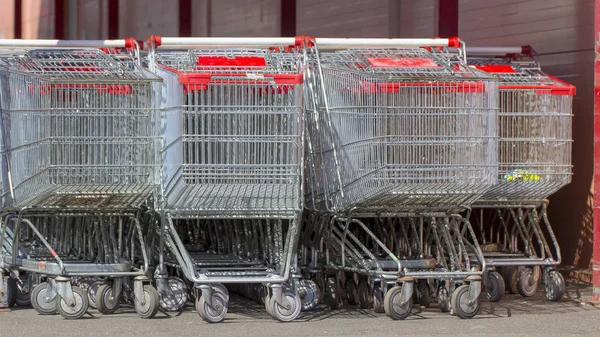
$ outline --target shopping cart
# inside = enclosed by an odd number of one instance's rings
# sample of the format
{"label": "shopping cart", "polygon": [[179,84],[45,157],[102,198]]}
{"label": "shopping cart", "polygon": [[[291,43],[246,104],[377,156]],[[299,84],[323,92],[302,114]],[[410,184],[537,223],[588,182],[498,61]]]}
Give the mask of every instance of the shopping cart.
{"label": "shopping cart", "polygon": [[148,263],[144,238],[146,230],[139,220],[153,194],[159,178],[159,140],[157,124],[160,78],[138,67],[136,60],[127,55],[108,55],[97,49],[58,49],[64,47],[127,45],[129,40],[96,41],[16,40],[0,40],[0,46],[23,47],[27,49],[0,54],[0,81],[3,128],[11,206],[5,209],[0,235],[0,246],[11,241],[8,249],[0,252],[0,267],[3,272],[33,274],[39,282],[31,291],[31,303],[40,314],[58,313],[67,318],[79,318],[88,310],[89,294],[71,283],[85,284],[92,278],[102,277],[107,282],[100,289],[98,308],[102,313],[112,313],[117,307],[123,289],[130,289],[134,296],[136,312],[145,318],[155,316],[158,306],[157,294],[146,275]]}
{"label": "shopping cart", "polygon": [[487,266],[498,269],[489,273],[487,294],[491,301],[500,301],[507,287],[510,292],[528,296],[535,294],[541,278],[545,287],[547,300],[559,301],[565,293],[565,280],[555,267],[561,263],[561,252],[547,216],[548,197],[570,182],[572,173],[571,157],[572,135],[572,100],[575,93],[575,87],[541,71],[537,56],[531,47],[512,47],[470,48],[468,63],[500,79],[500,90],[498,131],[499,135],[498,184],[484,194],[474,205],[476,211],[471,216],[479,231],[479,239],[482,244]]}
{"label": "shopping cart", "polygon": [[295,280],[289,277],[295,273],[297,240],[303,206],[302,191],[303,154],[302,117],[303,76],[301,55],[297,52],[267,47],[294,44],[294,39],[183,38],[151,37],[150,68],[163,79],[162,125],[163,147],[162,158],[163,164],[161,213],[162,219],[159,266],[156,274],[160,292],[168,292],[170,287],[161,287],[171,270],[176,270],[197,289],[195,303],[198,314],[208,322],[221,322],[227,313],[229,298],[228,289],[222,284],[230,284],[230,288],[258,296],[272,316],[281,321],[292,321],[302,309]]}
{"label": "shopping cart", "polygon": [[[23,299],[22,292],[20,291],[23,287],[21,282],[17,282],[17,279],[9,276],[4,276],[0,269],[0,307],[11,307],[18,303],[20,305],[22,304],[27,305],[27,298]],[[10,207],[11,198],[10,197],[8,185],[8,174],[5,160],[6,154],[4,145],[2,127],[0,127],[0,209],[4,210],[5,208]],[[7,254],[12,248],[12,236],[4,242],[0,242],[0,254]],[[2,106],[2,95],[0,95],[0,110]],[[0,118],[0,123],[2,122]]]}
{"label": "shopping cart", "polygon": [[[497,81],[467,66],[464,59],[458,61],[446,51],[433,53],[421,47],[444,47],[461,44],[455,39],[317,39],[311,55],[311,66],[307,82],[311,99],[307,100],[307,186],[306,205],[314,212],[304,224],[301,262],[309,270],[324,270],[316,280],[326,291],[331,308],[339,307],[343,296],[364,308],[371,306],[394,319],[404,319],[411,313],[414,292],[422,302],[429,302],[429,285],[436,283],[438,299],[444,312],[452,307],[460,318],[471,318],[478,313],[482,271],[486,266],[476,240],[463,240],[462,235],[475,235],[468,220],[458,214],[494,184],[497,170],[496,145]],[[482,268],[476,269],[470,258],[476,258]]]}

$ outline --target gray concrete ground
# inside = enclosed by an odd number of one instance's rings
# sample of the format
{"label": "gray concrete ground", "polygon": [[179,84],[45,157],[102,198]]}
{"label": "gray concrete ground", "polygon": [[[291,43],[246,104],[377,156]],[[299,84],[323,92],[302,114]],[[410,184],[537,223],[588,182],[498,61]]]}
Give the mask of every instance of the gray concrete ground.
{"label": "gray concrete ground", "polygon": [[302,313],[299,319],[291,323],[279,323],[270,318],[263,307],[249,300],[233,295],[228,316],[224,322],[217,324],[204,323],[190,305],[181,315],[160,313],[153,320],[140,320],[131,307],[122,308],[115,315],[103,316],[93,309],[82,320],[68,321],[58,316],[39,316],[32,308],[17,308],[10,312],[0,312],[0,336],[131,336],[135,335],[147,337],[162,336],[346,336],[447,335],[504,335],[549,336],[578,335],[583,336],[600,335],[600,308],[586,303],[592,293],[590,288],[570,284],[566,298],[557,303],[546,302],[541,292],[532,298],[525,299],[517,295],[508,295],[501,303],[491,303],[484,299],[480,314],[472,320],[463,320],[441,312],[436,308],[430,308],[420,312],[415,312],[406,321],[393,321],[384,315],[351,307],[336,311],[331,311],[324,307],[309,313]]}

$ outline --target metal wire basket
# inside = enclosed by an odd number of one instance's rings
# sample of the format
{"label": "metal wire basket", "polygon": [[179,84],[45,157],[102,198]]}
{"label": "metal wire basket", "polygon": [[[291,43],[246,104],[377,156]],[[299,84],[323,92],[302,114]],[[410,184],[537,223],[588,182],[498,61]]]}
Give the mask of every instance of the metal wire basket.
{"label": "metal wire basket", "polygon": [[6,137],[6,148],[15,207],[71,209],[108,209],[137,207],[151,195],[158,183],[159,174],[158,99],[159,78],[141,68],[128,56],[109,56],[98,50],[35,50],[1,55],[0,60],[3,129]]}
{"label": "metal wire basket", "polygon": [[193,49],[186,51],[161,51],[154,54],[157,74],[165,79],[163,129],[163,193],[167,208],[173,216],[204,216],[235,217],[241,215],[255,217],[274,215],[295,215],[302,209],[302,157],[303,151],[301,114],[302,102],[302,85],[301,62],[299,54],[255,49],[224,49],[218,50]]}
{"label": "metal wire basket", "polygon": [[572,145],[572,101],[575,94],[575,87],[542,72],[537,62],[527,58],[521,59],[472,57],[468,62],[478,68],[500,78],[500,107],[498,127],[499,139],[499,149],[498,184],[492,188],[480,199],[481,203],[504,201],[535,200],[543,200],[571,181],[572,171],[571,157]]}
{"label": "metal wire basket", "polygon": [[310,206],[317,209],[342,211],[352,209],[379,211],[406,211],[428,209],[450,209],[463,206],[476,199],[496,182],[497,162],[496,122],[497,110],[497,81],[453,58],[420,48],[410,49],[364,50],[349,50],[332,53],[322,53],[319,64],[313,61],[321,80],[316,80],[316,86],[322,86],[309,106],[308,121],[310,143],[310,184],[312,190],[308,197]]}

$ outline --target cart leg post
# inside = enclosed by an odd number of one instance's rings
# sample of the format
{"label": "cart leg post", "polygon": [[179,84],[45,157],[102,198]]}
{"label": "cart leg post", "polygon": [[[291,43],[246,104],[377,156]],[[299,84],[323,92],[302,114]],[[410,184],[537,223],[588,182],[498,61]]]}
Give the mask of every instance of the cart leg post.
{"label": "cart leg post", "polygon": [[402,285],[401,292],[398,305],[402,307],[407,303],[412,300],[412,298],[414,290],[414,280],[412,279],[410,280],[404,281]]}
{"label": "cart leg post", "polygon": [[146,296],[144,296],[144,292],[143,288],[144,286],[144,282],[146,282],[150,280],[145,276],[139,276],[134,279],[134,295],[137,300],[139,300],[140,303],[143,307],[146,303]]}
{"label": "cart leg post", "polygon": [[482,287],[482,280],[480,276],[471,276],[467,278],[467,281],[469,281],[469,291],[468,295],[469,301],[468,305],[474,305],[472,304],[477,303]]}
{"label": "cart leg post", "polygon": [[122,278],[115,278],[113,281],[113,288],[111,301],[112,300],[116,298],[118,299],[122,290]]}
{"label": "cart leg post", "polygon": [[47,283],[48,283],[44,297],[44,302],[49,303],[55,299],[58,294],[57,290],[57,286],[55,280],[51,279],[48,279]]}
{"label": "cart leg post", "polygon": [[58,294],[69,306],[75,306],[75,301],[71,285],[71,279],[67,277],[58,276],[54,280]]}

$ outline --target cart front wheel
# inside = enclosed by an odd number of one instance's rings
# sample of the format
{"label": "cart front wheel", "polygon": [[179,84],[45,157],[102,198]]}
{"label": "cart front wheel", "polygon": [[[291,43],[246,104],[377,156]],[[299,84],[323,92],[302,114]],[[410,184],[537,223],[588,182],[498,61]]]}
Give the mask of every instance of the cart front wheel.
{"label": "cart front wheel", "polygon": [[34,309],[41,315],[53,315],[57,313],[57,302],[55,298],[45,298],[48,286],[50,285],[46,282],[44,282],[39,284],[32,289],[31,296],[31,303]]}
{"label": "cart front wheel", "polygon": [[451,300],[452,309],[454,313],[459,317],[463,319],[469,319],[475,317],[479,310],[479,302],[478,298],[473,304],[469,304],[469,285],[462,285],[455,290],[452,295]]}
{"label": "cart front wheel", "polygon": [[410,315],[413,305],[412,299],[408,301],[404,304],[400,306],[400,300],[402,288],[400,286],[396,286],[388,290],[384,299],[384,308],[387,316],[395,320],[404,320]]}
{"label": "cart front wheel", "polygon": [[519,272],[517,280],[517,289],[520,294],[524,297],[529,297],[533,296],[536,292],[538,287],[538,283],[535,279],[534,270],[531,268],[524,268]]}
{"label": "cart front wheel", "polygon": [[546,298],[551,301],[559,301],[564,295],[566,291],[566,286],[564,278],[561,273],[555,270],[549,272],[547,281],[545,287]]}
{"label": "cart front wheel", "polygon": [[300,297],[297,292],[290,290],[285,290],[283,295],[285,296],[287,300],[290,304],[289,307],[283,307],[275,301],[275,297],[272,295],[269,301],[270,310],[269,312],[273,317],[281,322],[288,322],[292,321],[297,318],[301,310],[302,303]]}
{"label": "cart front wheel", "polygon": [[213,287],[212,296],[212,306],[207,302],[204,296],[199,296],[196,302],[196,308],[197,312],[206,322],[213,323],[217,323],[223,321],[227,313],[228,309],[228,301],[224,293],[217,287]]}
{"label": "cart front wheel", "polygon": [[486,289],[486,294],[489,301],[494,302],[499,302],[503,297],[505,290],[505,282],[501,274],[495,271],[493,271],[488,273],[488,285]]}
{"label": "cart front wheel", "polygon": [[220,283],[216,283],[211,285],[214,291],[215,289],[223,295],[227,302],[229,302],[230,296],[229,292],[226,286]]}
{"label": "cart front wheel", "polygon": [[141,318],[145,319],[149,319],[154,317],[158,311],[159,307],[159,298],[157,290],[153,286],[149,285],[144,285],[143,288],[144,304],[140,299],[136,298],[134,304],[137,313]]}
{"label": "cart front wheel", "polygon": [[81,318],[87,311],[89,307],[88,297],[84,290],[77,286],[72,286],[72,289],[74,301],[73,305],[69,305],[63,298],[57,298],[58,306],[57,308],[60,315],[67,319],[72,319],[72,320]]}

